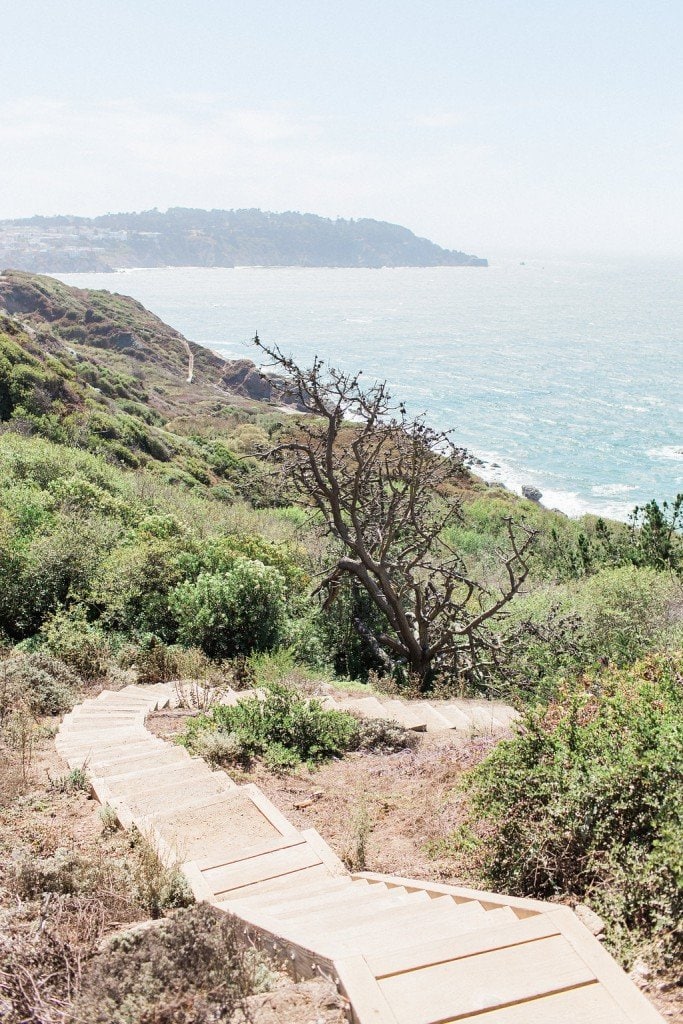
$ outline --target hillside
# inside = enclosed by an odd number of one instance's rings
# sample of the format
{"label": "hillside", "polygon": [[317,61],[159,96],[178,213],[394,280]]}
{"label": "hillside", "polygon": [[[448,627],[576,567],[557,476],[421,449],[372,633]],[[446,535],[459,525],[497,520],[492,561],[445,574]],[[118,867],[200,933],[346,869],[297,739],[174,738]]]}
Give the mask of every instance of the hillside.
{"label": "hillside", "polygon": [[115,268],[173,266],[221,267],[250,266],[359,267],[438,266],[486,266],[488,261],[459,251],[447,250],[401,226],[369,219],[333,220],[310,214],[264,212],[256,209],[223,211],[173,208],[163,212],[155,210],[138,213],[110,214],[93,218],[62,216],[0,221],[0,265],[38,272],[110,271]]}
{"label": "hillside", "polygon": [[[55,747],[56,715],[99,693],[165,683],[184,696],[167,727],[187,749],[268,793],[302,827],[312,820],[334,851],[357,869],[428,877],[590,909],[601,916],[606,948],[674,1015],[681,1010],[676,969],[681,950],[681,680],[683,542],[679,532],[683,496],[670,507],[650,503],[629,525],[565,517],[472,478],[461,464],[456,481],[431,493],[428,505],[444,524],[429,557],[457,557],[473,588],[470,605],[478,609],[502,587],[509,520],[536,533],[527,578],[503,615],[486,623],[489,658],[478,673],[440,672],[416,698],[416,682],[398,659],[388,664],[377,642],[389,628],[357,585],[337,575],[321,601],[319,584],[341,547],[311,508],[310,490],[263,455],[290,438],[299,446],[323,418],[299,417],[274,402],[267,383],[243,361],[232,365],[186,339],[131,299],[101,291],[84,291],[18,271],[0,274],[0,908],[9,973],[0,966],[0,1014],[14,1024],[30,1019],[51,1024],[57,1019],[32,1012],[36,999],[98,999],[103,986],[124,1005],[138,982],[137,959],[121,949],[122,982],[99,957],[102,939],[126,922],[168,914],[169,938],[183,950],[185,917],[173,913],[192,897],[138,839],[124,843],[112,830],[111,807],[93,815],[85,769],[59,760]],[[428,733],[406,738],[406,729],[378,715],[401,697],[405,714],[445,715],[457,696],[490,708],[513,703],[522,717],[520,731],[497,747],[490,731],[463,745]],[[374,711],[365,724],[309,697],[338,700],[350,690],[362,693]],[[340,471],[352,471],[359,438],[358,423],[341,418]],[[184,954],[173,978],[188,990],[203,956]],[[153,962],[154,936],[139,946],[140,962]],[[394,504],[406,492],[401,475],[391,478]],[[232,690],[260,692],[238,708]],[[109,1016],[94,1020],[142,1023],[147,1017]],[[24,971],[37,981],[30,991],[15,984]],[[203,975],[195,978],[201,999],[211,987]],[[210,706],[203,684],[223,695]],[[172,749],[159,771],[179,757]]]}

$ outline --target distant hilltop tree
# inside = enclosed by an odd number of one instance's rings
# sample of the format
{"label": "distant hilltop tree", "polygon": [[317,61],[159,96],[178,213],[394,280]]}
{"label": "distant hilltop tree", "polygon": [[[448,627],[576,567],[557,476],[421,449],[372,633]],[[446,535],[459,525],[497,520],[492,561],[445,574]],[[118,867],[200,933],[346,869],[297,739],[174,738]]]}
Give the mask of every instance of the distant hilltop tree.
{"label": "distant hilltop tree", "polygon": [[401,226],[371,219],[335,220],[298,212],[270,213],[256,209],[236,210],[210,210],[172,208],[164,212],[155,209],[138,213],[109,214],[93,218],[62,216],[0,221],[0,266],[37,272],[106,271],[116,268],[170,266],[229,267],[238,265],[328,267],[488,266],[485,259],[441,247]]}

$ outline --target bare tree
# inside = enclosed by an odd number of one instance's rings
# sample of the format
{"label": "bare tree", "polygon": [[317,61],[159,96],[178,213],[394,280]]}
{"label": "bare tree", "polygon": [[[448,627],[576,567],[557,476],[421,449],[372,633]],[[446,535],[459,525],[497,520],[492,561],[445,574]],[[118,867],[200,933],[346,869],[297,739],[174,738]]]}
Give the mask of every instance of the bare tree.
{"label": "bare tree", "polygon": [[304,503],[318,508],[326,533],[338,543],[318,589],[331,604],[345,576],[364,588],[381,615],[382,629],[372,632],[367,623],[356,621],[357,628],[391,667],[403,665],[425,690],[437,672],[463,680],[476,680],[500,661],[502,642],[489,626],[522,585],[528,573],[527,553],[535,533],[508,520],[509,551],[502,553],[503,584],[492,588],[471,578],[459,553],[448,543],[449,528],[463,520],[459,493],[466,481],[466,452],[454,445],[448,433],[431,429],[422,418],[410,418],[402,404],[394,405],[385,382],[362,387],[359,376],[328,368],[317,357],[310,369],[302,369],[278,349],[265,346],[256,335],[254,340],[282,377],[270,378],[283,400],[293,401],[312,415],[300,417],[288,427],[269,456],[278,463]]}

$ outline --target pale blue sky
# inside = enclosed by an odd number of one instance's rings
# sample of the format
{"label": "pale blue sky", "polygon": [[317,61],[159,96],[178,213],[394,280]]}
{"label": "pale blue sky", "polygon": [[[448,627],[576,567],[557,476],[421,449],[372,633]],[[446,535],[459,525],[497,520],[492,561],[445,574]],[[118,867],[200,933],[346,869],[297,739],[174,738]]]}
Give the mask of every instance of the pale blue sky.
{"label": "pale blue sky", "polygon": [[350,217],[370,216],[404,224],[442,244],[485,255],[504,249],[683,253],[683,4],[678,0],[468,0],[329,2],[322,0],[162,0],[5,0],[0,7],[0,217],[72,212],[90,214],[176,205],[289,209]]}

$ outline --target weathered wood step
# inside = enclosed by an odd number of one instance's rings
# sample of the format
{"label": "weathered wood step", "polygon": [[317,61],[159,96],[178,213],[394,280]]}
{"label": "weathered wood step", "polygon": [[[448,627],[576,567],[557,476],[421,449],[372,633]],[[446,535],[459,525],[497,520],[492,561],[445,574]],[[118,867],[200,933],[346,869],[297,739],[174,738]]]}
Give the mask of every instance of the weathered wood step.
{"label": "weathered wood step", "polygon": [[261,882],[254,883],[244,886],[214,900],[215,905],[222,909],[232,912],[233,906],[240,905],[242,909],[239,914],[249,920],[249,908],[252,904],[252,900],[260,895],[271,894],[283,894],[297,891],[314,892],[320,886],[331,884],[338,884],[343,880],[331,876],[329,870],[322,862],[311,867],[302,869],[285,876],[281,876]]}
{"label": "weathered wood step", "polygon": [[[196,810],[172,812],[164,816],[154,816],[155,825],[168,844],[183,851],[183,860],[196,861],[201,859],[212,860],[218,864],[225,863],[233,854],[260,842],[266,842],[279,838],[284,832],[268,818],[245,791],[248,787],[237,787],[228,793],[225,799],[211,806],[204,807],[199,815]],[[290,825],[288,835],[296,831]]]}
{"label": "weathered wood step", "polygon": [[425,732],[427,727],[425,716],[412,706],[401,701],[392,699],[383,701],[384,706],[388,717],[394,720],[403,727],[412,731]]}
{"label": "weathered wood step", "polygon": [[363,880],[354,881],[349,877],[337,880],[341,883],[324,891],[316,890],[312,892],[297,889],[295,893],[279,892],[265,894],[259,897],[252,897],[249,901],[250,906],[269,915],[278,916],[282,913],[295,912],[300,908],[304,909],[320,907],[334,903],[337,899],[352,900],[360,899],[364,900],[370,887],[368,883],[363,884]]}
{"label": "weathered wood step", "polygon": [[203,872],[217,868],[225,867],[231,864],[262,856],[283,849],[301,845],[306,842],[305,836],[297,831],[287,835],[278,834],[275,838],[259,843],[246,845],[230,854],[224,855],[217,861],[213,860],[202,859],[195,861],[197,868]]}
{"label": "weathered wood step", "polygon": [[358,698],[346,698],[341,701],[341,709],[359,714],[365,717],[384,719],[391,719],[391,715],[386,710],[383,703],[374,696],[369,696]]}
{"label": "weathered wood step", "polygon": [[377,978],[460,959],[484,952],[533,941],[559,934],[559,925],[552,915],[539,915],[535,917],[524,919],[506,917],[501,924],[500,911],[490,911],[476,930],[447,935],[440,931],[440,935],[421,945],[412,940],[402,948],[383,951],[366,957],[368,965]]}
{"label": "weathered wood step", "polygon": [[434,709],[451,723],[452,728],[460,732],[469,733],[472,731],[472,722],[469,716],[453,704],[437,704]]}
{"label": "weathered wood step", "polygon": [[198,810],[212,800],[216,800],[235,790],[235,784],[221,773],[215,773],[209,778],[198,774],[193,778],[188,776],[181,788],[175,780],[163,786],[140,789],[136,792],[129,790],[125,795],[120,794],[133,811],[153,817],[165,808],[171,806],[177,811],[183,811],[191,807]]}
{"label": "weathered wood step", "polygon": [[121,757],[113,758],[108,753],[104,759],[99,759],[95,752],[89,762],[95,773],[105,778],[110,775],[114,776],[131,773],[149,766],[161,767],[190,761],[189,754],[176,748],[171,748],[162,752],[153,747],[147,752],[134,753],[128,756],[124,749]]}
{"label": "weathered wood step", "polygon": [[627,1015],[604,988],[596,983],[573,988],[511,1006],[497,1008],[489,1012],[457,1018],[459,1024],[632,1024],[636,1021],[651,1021],[663,1024],[663,1018]]}
{"label": "weathered wood step", "polygon": [[426,724],[426,728],[428,732],[451,730],[454,726],[448,718],[437,711],[426,701],[420,701],[414,703],[413,707],[424,717]]}
{"label": "weathered wood step", "polygon": [[[282,921],[287,927],[309,929],[313,935],[320,930],[328,932],[342,929],[348,926],[361,927],[366,923],[378,923],[382,921],[389,924],[387,913],[394,910],[412,908],[413,904],[408,894],[399,895],[388,890],[384,896],[365,894],[363,898],[358,900],[347,900],[346,896],[338,901],[336,905],[302,909],[298,908],[290,912],[284,911],[277,915],[271,910],[268,915],[274,920]],[[415,904],[421,904],[420,898],[415,896]]]}
{"label": "weathered wood step", "polygon": [[[159,752],[168,746],[161,741],[155,741],[148,735],[143,735],[124,746],[125,752],[136,752],[148,750],[155,750]],[[103,756],[107,754],[114,758],[121,752],[122,746],[118,738],[97,744],[97,754]],[[58,750],[78,750],[86,746],[93,746],[90,742],[79,739],[70,740],[65,737],[58,737],[56,744]]]}
{"label": "weathered wood step", "polygon": [[86,732],[82,733],[75,731],[65,733],[60,744],[59,750],[67,750],[73,753],[89,751],[94,754],[101,748],[108,748],[113,751],[115,744],[118,749],[124,749],[128,745],[145,742],[145,731],[141,728],[128,729],[115,732],[97,733]]}
{"label": "weathered wood step", "polygon": [[[441,923],[453,915],[455,904],[447,897],[439,897],[428,904],[398,905],[379,911],[372,919],[356,923],[346,923],[341,927],[319,928],[316,934],[317,948],[326,955],[335,956],[361,950],[364,941],[379,943],[397,941],[402,937],[405,944],[405,935],[414,935],[424,940],[434,934],[434,929],[440,927]],[[278,924],[282,934],[292,941],[304,944],[307,935],[310,942],[310,931],[298,924],[294,926],[283,920]]]}
{"label": "weathered wood step", "polygon": [[302,845],[276,851],[263,856],[208,870],[203,872],[207,885],[220,898],[224,898],[231,892],[255,883],[286,876],[299,870],[317,865],[322,863],[319,857],[307,843]]}
{"label": "weathered wood step", "polygon": [[380,978],[379,987],[400,1024],[432,1024],[436,1021],[449,1021],[455,1016],[463,1018],[528,1000],[534,1000],[546,994],[594,982],[594,974],[562,935],[537,940],[533,945],[533,971],[529,971],[529,946],[525,944],[492,951],[450,962]]}
{"label": "weathered wood step", "polygon": [[186,787],[203,784],[213,778],[214,774],[205,763],[194,759],[167,766],[157,767],[152,759],[148,768],[116,775],[107,775],[106,782],[113,794],[125,798],[128,793],[135,793],[141,790],[156,790],[171,786],[177,787],[180,792]]}

